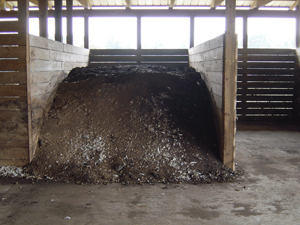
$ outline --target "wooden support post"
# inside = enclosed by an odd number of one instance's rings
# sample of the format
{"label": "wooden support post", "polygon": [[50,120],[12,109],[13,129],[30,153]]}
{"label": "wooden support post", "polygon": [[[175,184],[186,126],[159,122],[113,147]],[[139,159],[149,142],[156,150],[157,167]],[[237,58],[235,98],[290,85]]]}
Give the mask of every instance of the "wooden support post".
{"label": "wooden support post", "polygon": [[25,58],[26,66],[24,71],[18,71],[21,72],[25,72],[26,74],[26,88],[27,106],[28,130],[27,128],[28,136],[28,158],[26,159],[29,163],[32,160],[33,156],[32,146],[33,146],[31,135],[32,133],[32,125],[31,120],[32,122],[31,111],[31,97],[30,78],[29,74],[30,70],[30,61],[29,57],[30,53],[29,46],[29,39],[28,35],[29,31],[29,1],[27,0],[18,0],[18,16],[19,28],[18,32],[21,37],[25,37],[25,41],[26,56]]}
{"label": "wooden support post", "polygon": [[139,14],[137,17],[137,59],[138,57],[137,62],[139,64],[141,64],[141,17]]}
{"label": "wooden support post", "polygon": [[84,48],[90,49],[89,48],[89,21],[88,10],[86,9],[83,11],[85,12],[84,15]]}
{"label": "wooden support post", "polygon": [[235,32],[236,2],[235,0],[226,0],[226,30],[225,34],[224,55],[224,63],[223,86],[223,108],[224,130],[224,144],[223,152],[221,153],[221,157],[224,164],[225,165],[235,171],[235,143],[236,121],[236,92],[237,70],[237,40]]}
{"label": "wooden support post", "polygon": [[194,47],[194,31],[195,27],[194,24],[195,18],[196,17],[192,16],[190,18],[190,48]]}
{"label": "wooden support post", "polygon": [[48,1],[46,0],[39,0],[39,20],[40,36],[43,37],[48,38]]}
{"label": "wooden support post", "polygon": [[55,40],[61,42],[62,42],[62,0],[55,0]]}
{"label": "wooden support post", "polygon": [[73,45],[73,0],[67,0],[66,4],[67,6],[67,44],[69,44]]}
{"label": "wooden support post", "polygon": [[298,13],[296,19],[296,48],[300,48],[300,7],[298,4],[296,11],[297,9]]}

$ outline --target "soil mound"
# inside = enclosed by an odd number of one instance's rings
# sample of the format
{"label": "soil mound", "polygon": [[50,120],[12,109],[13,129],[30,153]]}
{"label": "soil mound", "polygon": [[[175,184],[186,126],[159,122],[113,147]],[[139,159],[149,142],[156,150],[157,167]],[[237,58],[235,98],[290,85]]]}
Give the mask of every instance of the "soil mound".
{"label": "soil mound", "polygon": [[143,66],[119,66],[74,68],[59,87],[39,140],[40,147],[33,162],[28,166],[27,170],[36,177],[45,177],[56,180],[81,183],[97,183],[118,182],[127,183],[191,181],[198,182],[205,182],[213,180],[224,181],[233,179],[236,174],[222,165],[216,156],[218,149],[209,97],[205,84],[200,75],[191,68],[172,68],[145,65]]}

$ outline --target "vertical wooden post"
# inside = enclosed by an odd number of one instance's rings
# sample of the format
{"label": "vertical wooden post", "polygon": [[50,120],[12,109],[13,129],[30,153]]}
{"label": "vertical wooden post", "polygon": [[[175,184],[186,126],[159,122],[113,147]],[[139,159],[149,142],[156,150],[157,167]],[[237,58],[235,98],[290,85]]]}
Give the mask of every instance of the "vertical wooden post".
{"label": "vertical wooden post", "polygon": [[296,19],[296,48],[300,48],[300,7],[298,4],[296,11],[297,9],[298,13]]}
{"label": "vertical wooden post", "polygon": [[139,14],[137,17],[137,64],[141,64],[141,17]]}
{"label": "vertical wooden post", "polygon": [[68,0],[66,1],[67,11],[67,44],[69,44],[73,45],[73,0]]}
{"label": "vertical wooden post", "polygon": [[84,20],[84,48],[90,49],[89,48],[89,19],[87,11],[87,9],[85,9]]}
{"label": "vertical wooden post", "polygon": [[27,87],[27,110],[26,110],[28,121],[27,120],[28,126],[28,130],[27,128],[28,136],[28,159],[25,159],[29,162],[32,160],[33,156],[32,146],[33,146],[31,135],[32,133],[32,125],[31,120],[32,122],[31,113],[31,98],[30,77],[30,61],[29,57],[30,53],[29,44],[29,38],[28,34],[29,28],[29,0],[18,0],[18,15],[19,29],[18,31],[21,39],[22,38],[24,37],[26,39],[25,44],[26,42],[26,60],[25,58],[26,63],[26,67],[25,71],[18,71],[20,72],[24,72],[26,73],[27,81],[26,83]]}
{"label": "vertical wooden post", "polygon": [[39,0],[39,20],[40,36],[43,37],[48,38],[48,1],[46,0]]}
{"label": "vertical wooden post", "polygon": [[195,29],[194,22],[195,18],[194,16],[190,16],[190,48],[194,47],[194,27]]}
{"label": "vertical wooden post", "polygon": [[236,121],[236,92],[237,70],[237,40],[235,32],[236,2],[235,0],[226,0],[226,28],[224,46],[224,63],[223,86],[223,107],[224,129],[224,144],[223,152],[221,152],[221,157],[225,165],[235,171],[235,143]]}
{"label": "vertical wooden post", "polygon": [[62,0],[55,0],[55,14],[54,12],[55,16],[55,40],[61,42],[62,42]]}
{"label": "vertical wooden post", "polygon": [[243,49],[247,49],[248,47],[248,16],[244,16],[243,19]]}

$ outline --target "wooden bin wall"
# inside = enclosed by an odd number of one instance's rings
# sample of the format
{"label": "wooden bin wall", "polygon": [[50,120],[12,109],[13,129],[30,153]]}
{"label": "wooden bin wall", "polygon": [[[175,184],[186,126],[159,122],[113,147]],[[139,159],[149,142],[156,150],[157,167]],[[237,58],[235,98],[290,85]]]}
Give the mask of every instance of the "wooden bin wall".
{"label": "wooden bin wall", "polygon": [[72,68],[84,66],[88,66],[89,50],[65,44],[40,37],[29,35],[22,30],[24,27],[24,21],[19,22],[20,21],[0,21],[0,125],[0,166],[20,166],[28,164],[32,159],[37,146],[38,138],[43,121],[50,107],[58,85],[67,75]]}
{"label": "wooden bin wall", "polygon": [[211,40],[190,49],[189,50],[189,62],[190,66],[195,68],[200,73],[206,84],[210,94],[215,121],[216,129],[218,137],[221,158],[224,164],[234,170],[235,168],[235,127],[236,113],[235,108],[230,109],[230,105],[235,105],[236,99],[236,80],[237,75],[236,71],[237,57],[237,50],[236,35],[234,40],[225,34]]}
{"label": "wooden bin wall", "polygon": [[0,165],[4,166],[9,165],[21,165],[26,164],[29,160],[28,112],[27,101],[27,53],[27,36],[23,21],[17,19],[13,21],[0,21]]}
{"label": "wooden bin wall", "polygon": [[244,121],[259,121],[282,120],[290,119],[294,115],[295,105],[295,97],[296,67],[296,55],[294,49],[238,49],[238,61],[237,104],[237,115],[239,120]]}
{"label": "wooden bin wall", "polygon": [[125,65],[148,64],[153,64],[165,66],[188,66],[188,62],[189,58],[187,49],[143,49],[139,50],[135,49],[90,49],[90,57],[89,66],[96,66],[119,65]]}
{"label": "wooden bin wall", "polygon": [[33,156],[36,148],[41,127],[43,123],[43,120],[50,108],[59,83],[66,77],[71,69],[75,67],[82,67],[88,65],[89,54],[89,50],[70,45],[40,37],[32,35],[29,35],[29,45],[30,67],[30,72],[28,76],[30,83],[30,88],[31,92],[30,97],[31,104],[30,104],[32,131],[29,137],[32,139],[33,145],[30,152]]}
{"label": "wooden bin wall", "polygon": [[294,97],[295,103],[295,117],[297,118],[299,125],[300,123],[300,49],[296,49],[296,57],[297,61],[296,65],[295,80],[295,99]]}

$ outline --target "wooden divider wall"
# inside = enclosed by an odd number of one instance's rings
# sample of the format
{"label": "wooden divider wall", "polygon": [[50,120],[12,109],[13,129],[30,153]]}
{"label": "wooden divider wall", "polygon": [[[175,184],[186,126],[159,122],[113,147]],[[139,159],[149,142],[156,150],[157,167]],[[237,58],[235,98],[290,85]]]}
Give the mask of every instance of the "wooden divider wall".
{"label": "wooden divider wall", "polygon": [[[43,120],[50,108],[59,83],[66,77],[72,68],[77,67],[87,66],[89,58],[89,50],[69,45],[54,41],[41,37],[30,35],[29,38],[30,71],[29,75],[31,95],[30,94],[31,102],[32,129],[31,136],[33,143],[37,143],[41,127],[43,123]],[[34,154],[36,148],[36,144],[32,148],[31,154]]]}
{"label": "wooden divider wall", "polygon": [[[26,164],[29,160],[29,137],[27,97],[28,97],[27,86],[27,57],[26,53],[27,47],[27,40],[28,36],[26,32],[26,24],[21,19],[15,18],[10,18],[14,21],[1,20],[0,23],[0,165],[21,165]],[[23,15],[19,12],[17,17],[22,18]]]}
{"label": "wooden divider wall", "polygon": [[189,49],[189,56],[190,66],[196,69],[196,71],[200,72],[203,80],[205,81],[207,87],[210,94],[215,120],[215,124],[217,127],[217,132],[219,143],[222,146],[222,138],[223,122],[223,118],[222,114],[223,110],[223,104],[222,100],[223,94],[223,50],[224,34],[218,37],[195,47]]}
{"label": "wooden divider wall", "polygon": [[237,94],[237,115],[239,120],[248,121],[257,121],[278,120],[291,119],[294,113],[295,101],[294,92],[296,78],[295,74],[296,57],[294,49],[239,49],[238,54],[238,71]]}
{"label": "wooden divider wall", "polygon": [[165,66],[188,66],[189,58],[187,49],[143,49],[139,50],[135,49],[90,49],[90,58],[89,65],[92,66],[122,65],[150,64],[155,64]]}
{"label": "wooden divider wall", "polygon": [[300,123],[300,49],[296,49],[296,61],[295,84],[295,117],[297,118],[299,125]]}
{"label": "wooden divider wall", "polygon": [[235,170],[235,152],[236,112],[235,108],[236,98],[236,80],[237,74],[236,70],[237,66],[237,39],[236,35],[228,34],[222,35],[190,49],[189,50],[189,62],[190,66],[195,68],[200,73],[206,84],[210,94],[212,106],[214,114],[216,129],[218,137],[221,159],[225,165],[234,170]]}

